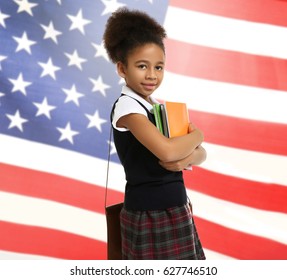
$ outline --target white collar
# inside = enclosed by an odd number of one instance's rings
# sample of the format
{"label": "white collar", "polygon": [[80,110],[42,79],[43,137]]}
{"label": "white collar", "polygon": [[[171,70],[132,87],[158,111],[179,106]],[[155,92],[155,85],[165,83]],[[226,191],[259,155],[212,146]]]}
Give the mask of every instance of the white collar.
{"label": "white collar", "polygon": [[[134,92],[134,91],[125,85],[122,88],[122,89],[121,93],[129,96],[139,101],[140,102],[150,111],[153,109],[153,105]],[[155,103],[159,103],[156,99],[151,96],[150,95],[150,99],[153,104]]]}

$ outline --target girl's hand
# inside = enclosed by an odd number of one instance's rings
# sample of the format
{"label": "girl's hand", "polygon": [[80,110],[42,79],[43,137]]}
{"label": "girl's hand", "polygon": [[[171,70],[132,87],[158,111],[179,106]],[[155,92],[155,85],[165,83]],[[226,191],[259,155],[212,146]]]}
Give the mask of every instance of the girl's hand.
{"label": "girl's hand", "polygon": [[159,161],[159,164],[164,168],[170,171],[181,171],[193,165],[198,165],[205,161],[206,159],[206,152],[204,148],[200,145],[194,151],[194,152],[185,158],[176,161],[168,162]]}
{"label": "girl's hand", "polygon": [[203,132],[199,129],[192,123],[189,123],[188,132],[189,133],[195,133],[195,132],[200,134],[203,139]]}
{"label": "girl's hand", "polygon": [[159,161],[159,163],[163,168],[168,170],[171,171],[178,172],[176,171],[181,171],[187,167],[188,165],[189,167],[189,162],[188,157],[184,159],[171,162],[165,162]]}
{"label": "girl's hand", "polygon": [[189,123],[188,132],[189,133],[190,133],[196,129],[197,129],[195,125],[193,123]]}

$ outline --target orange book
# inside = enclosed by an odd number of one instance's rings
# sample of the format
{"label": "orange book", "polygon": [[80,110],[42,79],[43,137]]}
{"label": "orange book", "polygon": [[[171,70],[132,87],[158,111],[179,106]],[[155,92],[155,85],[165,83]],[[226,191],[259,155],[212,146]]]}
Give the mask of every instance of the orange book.
{"label": "orange book", "polygon": [[173,137],[180,136],[184,135],[188,133],[189,121],[189,117],[187,107],[185,103],[175,102],[170,102],[166,101],[165,104],[165,109],[168,127],[169,137]]}

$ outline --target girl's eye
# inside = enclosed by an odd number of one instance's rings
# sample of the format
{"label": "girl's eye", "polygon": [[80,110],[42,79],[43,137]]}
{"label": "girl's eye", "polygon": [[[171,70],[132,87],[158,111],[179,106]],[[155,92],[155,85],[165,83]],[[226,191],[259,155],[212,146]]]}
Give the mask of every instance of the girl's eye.
{"label": "girl's eye", "polygon": [[147,67],[147,66],[143,64],[139,64],[141,65],[138,65],[138,68],[142,69],[146,69]]}
{"label": "girl's eye", "polygon": [[161,66],[156,66],[156,70],[161,71],[163,70],[163,67]]}

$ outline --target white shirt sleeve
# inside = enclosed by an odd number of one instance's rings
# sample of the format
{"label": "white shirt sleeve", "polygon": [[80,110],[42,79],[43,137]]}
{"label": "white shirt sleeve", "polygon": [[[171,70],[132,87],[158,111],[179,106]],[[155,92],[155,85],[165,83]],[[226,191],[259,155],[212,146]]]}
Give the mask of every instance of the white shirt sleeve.
{"label": "white shirt sleeve", "polygon": [[112,123],[113,127],[119,131],[125,132],[123,131],[128,131],[128,129],[116,126],[117,121],[123,116],[133,113],[136,113],[145,115],[147,118],[147,114],[145,110],[137,101],[130,97],[126,96],[121,96],[115,106],[113,117],[112,119]]}

